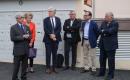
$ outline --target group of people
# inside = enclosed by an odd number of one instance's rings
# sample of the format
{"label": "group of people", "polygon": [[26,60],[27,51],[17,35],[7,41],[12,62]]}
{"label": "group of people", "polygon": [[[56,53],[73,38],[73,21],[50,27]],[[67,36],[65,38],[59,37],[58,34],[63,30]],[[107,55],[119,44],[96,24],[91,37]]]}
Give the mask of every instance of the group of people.
{"label": "group of people", "polygon": [[[96,22],[92,19],[92,15],[91,11],[84,11],[84,19],[82,20],[76,18],[76,12],[72,10],[72,11],[69,12],[69,19],[66,19],[63,26],[64,36],[64,52],[65,66],[62,70],[69,70],[67,69],[76,70],[77,49],[78,44],[81,40],[82,41],[83,51],[83,67],[80,72],[82,73],[91,72],[92,75],[96,75],[96,76],[101,77],[105,76],[106,72],[106,61],[108,57],[108,66],[109,68],[108,73],[106,77],[107,80],[110,80],[114,78],[115,62],[115,56],[116,50],[118,47],[118,26],[119,28],[118,22],[114,20],[114,16],[112,12],[108,12],[105,14],[105,18],[101,25],[102,26],[98,26]],[[10,34],[11,40],[14,44],[13,54],[14,56],[14,67],[12,80],[19,80],[18,77],[18,73],[20,65],[20,62],[22,65],[21,80],[27,80],[27,76],[26,76],[28,71],[33,72],[34,72],[33,67],[33,58],[29,58],[28,57],[29,49],[30,47],[34,47],[35,37],[36,32],[35,31],[35,25],[32,21],[33,16],[31,13],[27,13],[24,17],[20,15],[16,16],[17,23],[11,27]],[[48,11],[48,17],[46,17],[43,21],[44,35],[43,42],[45,43],[46,57],[46,73],[50,74],[53,73],[58,73],[56,69],[57,61],[57,53],[59,42],[62,41],[61,34],[62,27],[60,18],[55,16],[56,12],[57,11],[53,8],[49,8]],[[97,75],[96,59],[96,49],[97,45],[100,48],[100,58],[99,60],[100,64],[100,68],[98,73]],[[69,60],[70,51],[72,51],[72,63],[70,67]],[[30,62],[30,66],[28,66],[28,58],[29,60]],[[97,44],[97,40],[99,37],[99,43]],[[80,32],[82,32],[82,36],[80,36]],[[51,61],[52,61],[52,65],[51,66]],[[52,60],[51,59],[52,56]]]}

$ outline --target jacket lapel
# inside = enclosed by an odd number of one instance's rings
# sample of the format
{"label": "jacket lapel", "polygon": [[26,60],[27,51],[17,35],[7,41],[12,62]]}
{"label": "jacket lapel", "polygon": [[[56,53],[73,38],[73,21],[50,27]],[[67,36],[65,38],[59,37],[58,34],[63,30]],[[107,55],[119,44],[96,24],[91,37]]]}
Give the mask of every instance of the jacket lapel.
{"label": "jacket lapel", "polygon": [[90,21],[89,26],[88,35],[88,39],[91,34],[90,33],[90,32],[93,27],[92,22],[93,21]]}

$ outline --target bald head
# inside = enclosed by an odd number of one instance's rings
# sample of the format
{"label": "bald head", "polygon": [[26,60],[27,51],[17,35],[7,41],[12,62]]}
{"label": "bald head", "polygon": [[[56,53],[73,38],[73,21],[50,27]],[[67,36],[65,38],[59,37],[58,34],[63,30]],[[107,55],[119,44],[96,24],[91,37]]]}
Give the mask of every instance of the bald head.
{"label": "bald head", "polygon": [[114,16],[112,12],[107,12],[105,15],[105,20],[109,22],[111,22],[113,20]]}

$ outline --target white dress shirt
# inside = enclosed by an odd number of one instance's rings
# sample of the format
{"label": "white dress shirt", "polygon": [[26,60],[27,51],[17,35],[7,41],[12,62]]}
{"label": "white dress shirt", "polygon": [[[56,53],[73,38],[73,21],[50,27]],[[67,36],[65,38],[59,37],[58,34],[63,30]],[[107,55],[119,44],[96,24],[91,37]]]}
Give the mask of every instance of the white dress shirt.
{"label": "white dress shirt", "polygon": [[71,20],[70,23],[70,27],[72,27],[74,20]]}
{"label": "white dress shirt", "polygon": [[91,21],[90,19],[88,22],[86,22],[84,29],[84,38],[87,39],[88,39],[89,33],[89,32],[90,21]]}
{"label": "white dress shirt", "polygon": [[[55,17],[50,17],[51,24],[53,25],[54,22],[54,29],[56,26],[56,21]],[[53,24],[52,22],[53,19]]]}

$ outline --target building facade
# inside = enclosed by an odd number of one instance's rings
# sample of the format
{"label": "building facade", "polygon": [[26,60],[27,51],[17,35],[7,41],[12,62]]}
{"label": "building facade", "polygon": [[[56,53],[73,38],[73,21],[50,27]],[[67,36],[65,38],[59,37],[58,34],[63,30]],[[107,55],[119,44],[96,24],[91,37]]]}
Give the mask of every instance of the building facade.
{"label": "building facade", "polygon": [[[43,20],[47,15],[47,10],[49,7],[53,7],[56,8],[57,12],[57,16],[59,16],[60,17],[62,21],[62,26],[64,21],[64,20],[68,18],[68,14],[70,10],[76,10],[78,18],[82,18],[84,11],[83,13],[84,8],[85,10],[89,10],[93,12],[93,18],[96,19],[100,24],[101,18],[104,18],[105,11],[106,12],[112,11],[114,13],[115,17],[119,19],[118,21],[120,22],[121,26],[119,33],[119,48],[117,52],[116,61],[116,68],[121,69],[130,69],[128,66],[130,66],[129,62],[130,58],[130,33],[128,29],[127,30],[130,20],[125,18],[130,18],[130,14],[129,5],[130,1],[128,0],[122,1],[124,0],[92,0],[92,4],[88,6],[84,4],[84,0],[21,0],[22,2],[18,2],[19,0],[0,0],[0,46],[0,61],[5,62],[12,62],[13,60],[12,51],[13,45],[11,41],[10,40],[9,32],[10,30],[10,26],[16,23],[15,19],[15,15],[18,14],[22,14],[29,11],[33,13],[34,17],[33,21],[36,23],[37,27],[36,40],[35,47],[38,48],[38,53],[37,57],[35,61],[36,64],[45,64],[45,53],[44,44],[42,43],[43,35],[44,35],[43,28]],[[80,67],[82,66],[82,48],[79,42],[78,51],[77,66]],[[58,53],[63,54],[63,47],[64,43],[60,43],[60,47]],[[97,48],[97,66],[99,66],[98,59],[99,51]],[[116,2],[116,6],[115,4]],[[124,28],[125,26],[125,30]]]}

